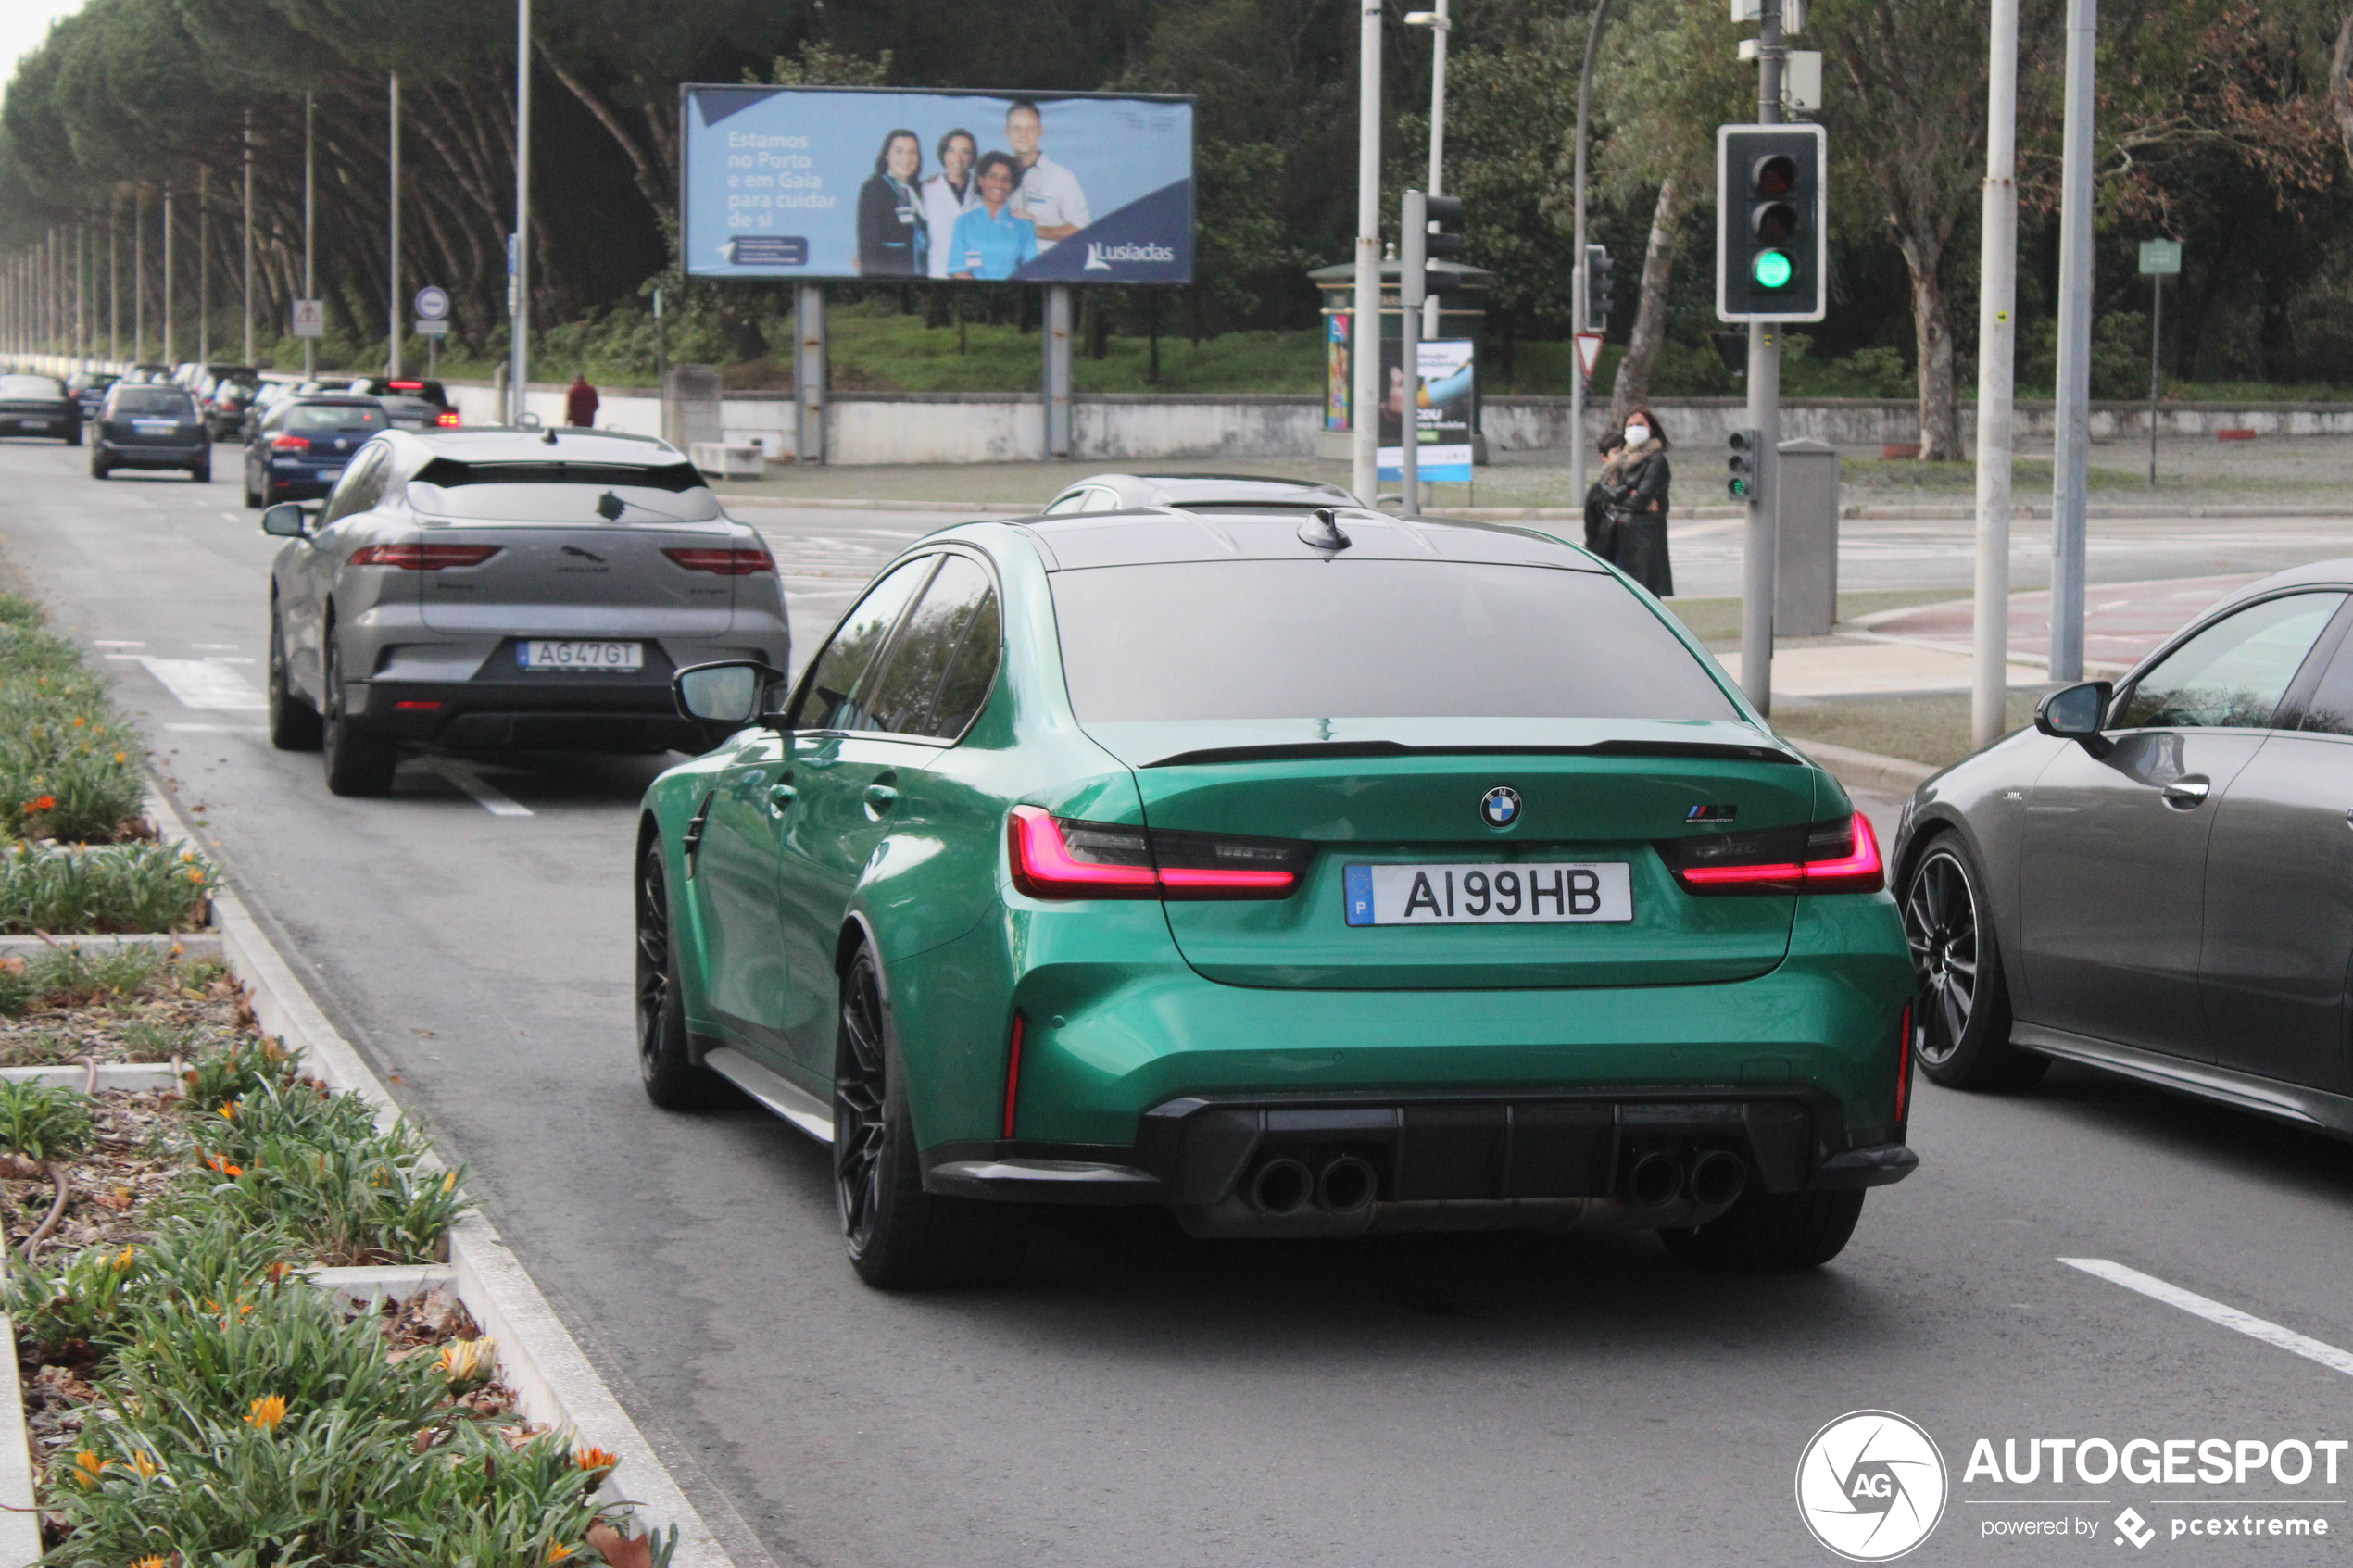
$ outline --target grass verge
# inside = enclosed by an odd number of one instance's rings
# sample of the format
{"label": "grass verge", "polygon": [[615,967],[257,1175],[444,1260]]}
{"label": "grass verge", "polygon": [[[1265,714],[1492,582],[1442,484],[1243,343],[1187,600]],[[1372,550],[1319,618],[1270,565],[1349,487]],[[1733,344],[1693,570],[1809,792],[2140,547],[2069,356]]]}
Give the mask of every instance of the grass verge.
{"label": "grass verge", "polygon": [[144,753],[131,729],[113,709],[103,681],[88,668],[75,645],[47,630],[41,607],[17,594],[0,594],[0,829],[20,838],[102,844],[143,835]]}
{"label": "grass verge", "polygon": [[[1785,698],[1777,700],[1772,717],[1773,729],[1801,743],[1813,740],[1942,768],[1972,753],[1970,696],[1964,692],[1831,698]],[[2008,692],[2005,733],[2029,725],[2043,688]]]}

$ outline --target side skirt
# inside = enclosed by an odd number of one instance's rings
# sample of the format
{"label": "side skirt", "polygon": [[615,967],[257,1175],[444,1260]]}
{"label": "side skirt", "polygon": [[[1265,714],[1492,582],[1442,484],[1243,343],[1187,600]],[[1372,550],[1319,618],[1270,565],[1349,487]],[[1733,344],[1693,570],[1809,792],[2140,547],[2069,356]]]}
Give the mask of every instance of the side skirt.
{"label": "side skirt", "polygon": [[2020,1021],[2013,1024],[2012,1043],[2023,1049],[2116,1073],[2158,1086],[2347,1137],[2353,1137],[2353,1098],[2288,1083]]}
{"label": "side skirt", "polygon": [[830,1145],[835,1135],[831,1107],[732,1046],[719,1046],[705,1052],[702,1064],[724,1077],[768,1110],[819,1142]]}

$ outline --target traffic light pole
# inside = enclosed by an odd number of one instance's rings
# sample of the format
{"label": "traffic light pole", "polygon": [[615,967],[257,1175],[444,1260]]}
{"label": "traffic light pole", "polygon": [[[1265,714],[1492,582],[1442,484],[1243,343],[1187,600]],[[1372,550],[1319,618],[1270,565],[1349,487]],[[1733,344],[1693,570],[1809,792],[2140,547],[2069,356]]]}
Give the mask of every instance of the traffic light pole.
{"label": "traffic light pole", "polygon": [[2011,516],[2017,239],[2016,123],[2019,0],[1994,0],[1991,6],[1987,168],[1982,187],[1976,496],[1977,505],[1971,740],[1979,750],[1999,738],[2007,726],[2007,649]]}
{"label": "traffic light pole", "polygon": [[[1741,683],[1744,695],[1759,713],[1769,716],[1778,549],[1778,464],[1780,348],[1778,323],[1748,323],[1747,385],[1747,424],[1758,433],[1755,487],[1747,501],[1741,646]],[[1780,0],[1763,0],[1758,54],[1759,72],[1757,124],[1781,123],[1782,73],[1785,56]]]}
{"label": "traffic light pole", "polygon": [[2049,655],[2049,678],[2057,684],[2082,679],[2087,476],[2089,367],[2093,266],[2093,165],[2096,31],[2096,0],[2068,0],[2055,437]]}
{"label": "traffic light pole", "polygon": [[[1588,106],[1598,45],[1611,0],[1596,0],[1590,22],[1579,87],[1574,156],[1572,320],[1573,334],[1586,330],[1589,285],[1586,210]],[[1581,361],[1571,382],[1571,504],[1581,508],[1588,489],[1584,418],[1589,395]]]}
{"label": "traffic light pole", "polygon": [[1418,430],[1419,402],[1418,347],[1425,287],[1428,231],[1426,194],[1409,189],[1403,194],[1400,251],[1401,360],[1403,396],[1400,417],[1401,463],[1401,516],[1417,518],[1421,512],[1418,470]]}

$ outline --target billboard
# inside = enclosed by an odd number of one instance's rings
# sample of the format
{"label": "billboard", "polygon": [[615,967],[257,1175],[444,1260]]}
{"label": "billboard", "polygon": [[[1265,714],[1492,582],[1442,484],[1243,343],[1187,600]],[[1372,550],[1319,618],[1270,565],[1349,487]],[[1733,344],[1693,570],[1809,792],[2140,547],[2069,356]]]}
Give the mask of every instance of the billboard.
{"label": "billboard", "polygon": [[[1423,483],[1472,483],[1475,344],[1469,339],[1440,339],[1416,344],[1420,383],[1416,399],[1417,475]],[[1379,410],[1378,475],[1382,480],[1402,480],[1402,433],[1406,395],[1400,341],[1390,338],[1382,343],[1382,377],[1385,392]]]}
{"label": "billboard", "polygon": [[1192,279],[1193,101],[1163,95],[1018,94],[688,84],[682,86],[681,245],[687,274],[708,279],[885,280],[920,278],[1118,283],[1186,283]]}

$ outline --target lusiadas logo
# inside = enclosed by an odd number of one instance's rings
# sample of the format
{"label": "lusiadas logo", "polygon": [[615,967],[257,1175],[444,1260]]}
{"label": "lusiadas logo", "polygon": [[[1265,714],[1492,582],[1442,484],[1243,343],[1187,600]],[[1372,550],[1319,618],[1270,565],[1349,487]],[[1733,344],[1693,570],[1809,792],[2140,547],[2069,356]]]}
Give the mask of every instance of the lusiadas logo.
{"label": "lusiadas logo", "polygon": [[1926,1431],[1902,1415],[1881,1411],[1861,1411],[1843,1415],[1822,1427],[1806,1446],[1796,1473],[1796,1496],[1802,1517],[1816,1539],[1832,1553],[1854,1562],[1880,1562],[1901,1557],[1928,1537],[1940,1520],[1947,1499],[1948,1478],[1941,1452]]}
{"label": "lusiadas logo", "polygon": [[1168,263],[1176,260],[1176,254],[1171,247],[1153,242],[1131,242],[1106,245],[1098,242],[1088,242],[1084,270],[1111,270],[1115,263],[1151,262]]}

